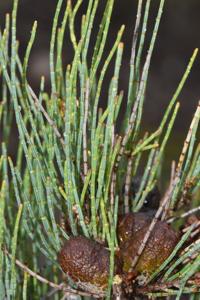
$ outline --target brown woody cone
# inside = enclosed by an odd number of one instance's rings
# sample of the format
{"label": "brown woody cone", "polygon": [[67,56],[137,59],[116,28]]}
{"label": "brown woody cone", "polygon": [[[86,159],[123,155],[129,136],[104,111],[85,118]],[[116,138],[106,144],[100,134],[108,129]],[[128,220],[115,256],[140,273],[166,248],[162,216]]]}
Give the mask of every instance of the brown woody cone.
{"label": "brown woody cone", "polygon": [[[169,256],[178,242],[179,238],[179,234],[172,229],[166,222],[158,221],[153,230],[148,241],[144,250],[138,261],[137,265],[135,267],[135,271],[142,273],[152,274]],[[119,222],[118,230],[121,242],[120,246],[120,250],[123,261],[123,271],[126,272],[130,271],[132,261],[137,254],[140,246],[146,233],[148,230],[151,219],[144,213],[129,213]]]}
{"label": "brown woody cone", "polygon": [[[98,290],[104,290],[108,287],[110,256],[110,252],[102,245],[95,241],[89,239],[83,236],[79,236],[77,237],[72,237],[65,243],[60,252],[58,256],[59,263],[60,263],[62,270],[66,273],[77,283],[84,289],[88,291],[94,292],[98,292]],[[120,267],[119,261],[116,257],[115,265],[116,265],[115,273],[119,271]]]}

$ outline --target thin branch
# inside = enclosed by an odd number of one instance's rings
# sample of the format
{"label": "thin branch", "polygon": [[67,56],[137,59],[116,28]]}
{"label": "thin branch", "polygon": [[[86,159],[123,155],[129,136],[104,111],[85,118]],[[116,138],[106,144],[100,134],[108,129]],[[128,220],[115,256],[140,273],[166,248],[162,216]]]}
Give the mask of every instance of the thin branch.
{"label": "thin branch", "polygon": [[89,101],[89,97],[90,87],[89,80],[88,78],[86,82],[85,95],[85,104],[84,113],[83,130],[83,155],[84,173],[84,178],[86,178],[88,171],[88,162],[87,145],[87,121],[88,115]]}
{"label": "thin branch", "polygon": [[[191,237],[192,239],[197,235],[199,235],[200,231],[200,227],[199,226],[196,230],[191,233]],[[200,226],[200,221],[198,225]]]}
{"label": "thin branch", "polygon": [[55,134],[58,138],[63,146],[65,145],[65,144],[64,140],[57,127],[55,123],[50,117],[40,102],[38,98],[33,90],[30,86],[30,85],[28,86],[32,97],[33,97],[36,107],[41,111],[49,124],[53,129]]}
{"label": "thin branch", "polygon": [[127,173],[126,171],[125,186],[125,194],[124,199],[125,209],[125,213],[129,213],[130,209],[129,204],[130,191],[131,183],[131,179],[133,163],[133,159],[132,155],[128,158]]}
{"label": "thin branch", "polygon": [[[172,189],[173,183],[175,176],[175,170],[176,166],[175,161],[172,161],[171,168],[171,173],[169,186],[167,191],[166,192],[166,197],[168,193],[168,191],[170,191]],[[162,220],[163,222],[166,218],[168,214],[169,204],[171,202],[168,202],[168,205],[165,206],[164,211],[162,215],[161,221]]]}
{"label": "thin branch", "polygon": [[189,143],[191,139],[194,126],[196,122],[199,117],[200,113],[200,101],[199,101],[197,109],[193,118],[185,141],[184,144],[182,152],[180,156],[177,168],[177,170],[181,170],[184,160],[185,156],[189,146]]}
{"label": "thin branch", "polygon": [[138,8],[137,12],[136,19],[135,27],[133,35],[132,46],[131,53],[130,66],[133,66],[134,64],[136,53],[136,48],[138,36],[140,24],[142,13],[142,0],[140,0],[138,4]]}
{"label": "thin branch", "polygon": [[192,248],[197,244],[200,242],[200,239],[196,240],[196,241],[192,243],[188,246],[180,253],[180,258],[182,256],[190,250],[192,249],[190,248]]}
{"label": "thin branch", "polygon": [[151,60],[155,42],[161,17],[163,11],[164,1],[162,0],[159,7],[157,16],[153,32],[152,37],[143,68],[141,77],[139,85],[138,91],[135,102],[133,106],[131,114],[129,119],[127,128],[124,136],[121,143],[121,147],[118,154],[116,161],[116,168],[118,168],[120,162],[125,150],[126,145],[132,133],[134,128],[137,115],[138,108],[140,104],[140,102],[144,94],[146,87],[146,83],[148,76],[149,68]]}
{"label": "thin branch", "polygon": [[[151,293],[159,292],[164,292],[169,295],[169,289],[173,288],[177,289],[175,291],[181,287],[181,281],[179,280],[173,280],[173,281],[162,283],[157,283],[142,287],[137,287],[136,290],[136,294],[143,295]],[[188,284],[191,285],[190,290],[191,293],[199,293],[199,282],[195,281],[195,278],[191,280],[188,280]],[[163,294],[162,296],[164,297],[165,295]]]}
{"label": "thin branch", "polygon": [[[200,225],[200,221],[197,222],[193,224],[192,225],[193,225],[193,229],[195,229],[199,227]],[[189,226],[185,228],[181,231],[183,231],[183,233],[188,231],[189,229],[190,231],[191,226],[190,224]]]}
{"label": "thin branch", "polygon": [[128,115],[129,107],[131,106],[132,102],[132,98],[134,79],[135,67],[136,49],[138,38],[138,36],[140,25],[142,14],[142,6],[143,0],[139,0],[138,5],[136,17],[136,21],[133,36],[131,52],[130,65],[129,84],[128,95],[127,110],[127,114],[125,118],[125,122],[127,118],[127,122],[128,120]]}
{"label": "thin branch", "polygon": [[179,288],[180,284],[180,280],[174,280],[174,281],[162,283],[157,283],[150,285],[142,287],[140,287],[136,288],[136,293],[139,294],[145,294],[158,291],[163,291],[170,288],[175,287],[175,288]]}
{"label": "thin branch", "polygon": [[[179,160],[177,168],[177,172],[181,173],[181,172],[185,158],[185,156],[187,152],[192,136],[194,127],[195,127],[196,122],[198,122],[200,115],[200,100],[199,102],[193,118],[191,124],[186,138],[184,144]],[[183,196],[179,201],[178,206],[181,207],[183,203]]]}
{"label": "thin branch", "polygon": [[[41,300],[46,300],[48,298],[49,299],[50,298],[59,291],[61,290],[57,288],[52,288],[46,295],[41,298]],[[62,287],[63,283],[62,284],[61,282],[60,287]]]}
{"label": "thin branch", "polygon": [[171,223],[178,219],[186,218],[187,217],[199,211],[200,211],[200,206],[197,207],[192,209],[184,213],[179,216],[176,216],[171,218],[167,220],[167,223]]}
{"label": "thin branch", "polygon": [[[114,201],[115,195],[116,179],[116,175],[115,168],[113,168],[111,178],[110,195],[110,201],[111,207],[111,211],[114,212]],[[115,128],[113,124],[112,126],[112,147],[114,150],[115,140]]]}

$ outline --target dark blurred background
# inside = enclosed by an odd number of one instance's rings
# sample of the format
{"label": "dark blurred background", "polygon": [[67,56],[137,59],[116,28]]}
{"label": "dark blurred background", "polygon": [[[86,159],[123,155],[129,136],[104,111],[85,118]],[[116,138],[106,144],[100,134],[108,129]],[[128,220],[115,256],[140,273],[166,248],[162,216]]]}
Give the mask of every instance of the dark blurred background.
{"label": "dark blurred background", "polygon": [[[200,45],[200,0],[166,0],[165,8],[153,57],[147,91],[143,127],[153,130],[157,127],[165,109],[174,92],[194,49]],[[38,29],[36,42],[32,52],[29,68],[30,80],[33,87],[37,89],[41,75],[45,75],[49,80],[48,53],[52,20],[57,1],[55,0],[19,0],[18,27],[17,36],[20,42],[20,52],[22,55],[30,35],[31,26],[36,18],[38,21]],[[200,98],[200,55],[199,55],[189,78],[179,99],[181,103],[181,108],[175,125],[175,129],[171,141],[175,138],[176,143],[170,143],[168,147],[169,157],[178,155],[184,138],[199,98]],[[120,89],[127,91],[130,52],[133,28],[134,28],[137,2],[132,0],[116,0],[108,42],[110,47],[120,25],[125,23],[126,31],[123,40],[125,44],[125,50],[120,85]],[[0,0],[0,23],[2,27],[4,23],[4,17],[7,12],[11,12],[12,6],[12,0]],[[156,10],[159,2],[158,0],[153,0],[150,19],[150,30],[152,27]],[[76,24],[78,29],[81,14],[88,1],[84,0],[84,4]],[[99,15],[101,15],[106,1],[102,0],[102,4],[99,10]],[[71,55],[66,49],[66,63]],[[98,20],[96,20],[95,30],[98,30]]]}

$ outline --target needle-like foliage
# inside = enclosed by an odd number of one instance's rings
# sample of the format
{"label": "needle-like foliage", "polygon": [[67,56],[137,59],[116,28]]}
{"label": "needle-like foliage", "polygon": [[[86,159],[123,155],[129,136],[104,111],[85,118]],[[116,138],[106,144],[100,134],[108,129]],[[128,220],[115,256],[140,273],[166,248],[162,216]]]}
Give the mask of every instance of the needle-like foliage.
{"label": "needle-like foliage", "polygon": [[[80,290],[71,282],[67,285],[62,277],[57,255],[65,239],[72,235],[83,235],[89,238],[104,241],[110,251],[110,276],[108,289],[104,296],[108,299],[112,297],[112,289],[117,280],[114,276],[114,254],[118,244],[116,229],[119,214],[132,211],[137,212],[141,209],[146,197],[158,182],[166,146],[171,134],[180,105],[177,101],[197,55],[198,49],[194,51],[177,88],[169,103],[157,130],[141,136],[141,123],[151,61],[165,1],[160,0],[149,45],[146,41],[146,33],[148,29],[151,0],[138,0],[138,4],[130,60],[129,77],[126,95],[119,87],[120,68],[123,61],[123,35],[125,28],[123,24],[118,30],[114,43],[110,45],[108,35],[115,0],[108,0],[94,42],[93,29],[100,0],[89,0],[85,14],[79,27],[79,33],[75,29],[78,11],[84,0],[72,1],[59,0],[53,20],[49,54],[51,87],[51,91],[46,90],[44,76],[40,81],[40,89],[38,93],[33,90],[27,76],[27,71],[32,48],[37,37],[37,22],[34,22],[24,58],[20,57],[18,53],[19,44],[17,40],[17,20],[18,0],[13,0],[12,16],[6,14],[5,27],[0,30],[0,125],[2,138],[0,164],[0,299],[59,299],[63,296],[67,298],[70,294],[85,297],[91,294]],[[193,118],[178,162],[172,164],[171,180],[138,254],[133,262],[134,267],[159,217],[174,224],[199,210],[200,168],[200,147],[196,139],[200,114],[200,103]],[[154,297],[175,295],[177,300],[184,294],[189,294],[191,300],[197,299],[200,288],[199,277],[195,277],[200,268],[200,244],[198,222],[185,228],[179,242],[169,257],[150,277],[147,285],[136,287],[135,294]],[[101,98],[105,77],[110,66],[114,64],[113,75],[110,79],[105,110],[101,109]],[[137,175],[141,165],[146,161],[139,189],[134,199],[129,198],[132,179]],[[73,57],[69,65],[63,64],[63,55],[67,53],[65,46],[65,39],[70,40],[73,50]],[[7,149],[12,138],[16,139],[15,157],[11,157]],[[117,125],[122,104],[126,107],[122,124]],[[189,212],[184,210],[186,200],[190,194]],[[16,123],[18,133],[15,138],[12,131]],[[63,220],[68,222],[69,232],[63,225]],[[103,297],[94,293],[91,297]],[[105,49],[106,45],[110,48],[109,53]]]}

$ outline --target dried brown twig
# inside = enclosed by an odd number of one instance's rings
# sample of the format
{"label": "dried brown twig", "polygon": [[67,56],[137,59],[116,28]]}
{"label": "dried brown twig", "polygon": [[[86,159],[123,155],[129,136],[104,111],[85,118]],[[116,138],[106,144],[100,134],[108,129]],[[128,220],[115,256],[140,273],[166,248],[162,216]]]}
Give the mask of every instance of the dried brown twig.
{"label": "dried brown twig", "polygon": [[136,288],[136,293],[139,294],[145,294],[159,291],[163,291],[170,288],[179,288],[180,284],[180,281],[178,280],[174,280],[174,281],[162,283],[156,283],[146,286],[144,286]]}
{"label": "dried brown twig", "polygon": [[171,218],[167,220],[167,223],[171,223],[180,218],[185,218],[199,211],[200,211],[200,206],[199,206],[197,207],[196,207],[186,212],[185,212],[179,216],[176,216]]}
{"label": "dried brown twig", "polygon": [[[170,189],[171,191],[173,187],[173,183],[175,176],[175,170],[176,166],[175,161],[172,161],[171,168],[171,173],[169,186],[166,192],[166,198],[168,194],[169,191],[170,193]],[[167,218],[168,212],[170,201],[168,201],[168,205],[165,206],[161,219],[163,221]]]}

